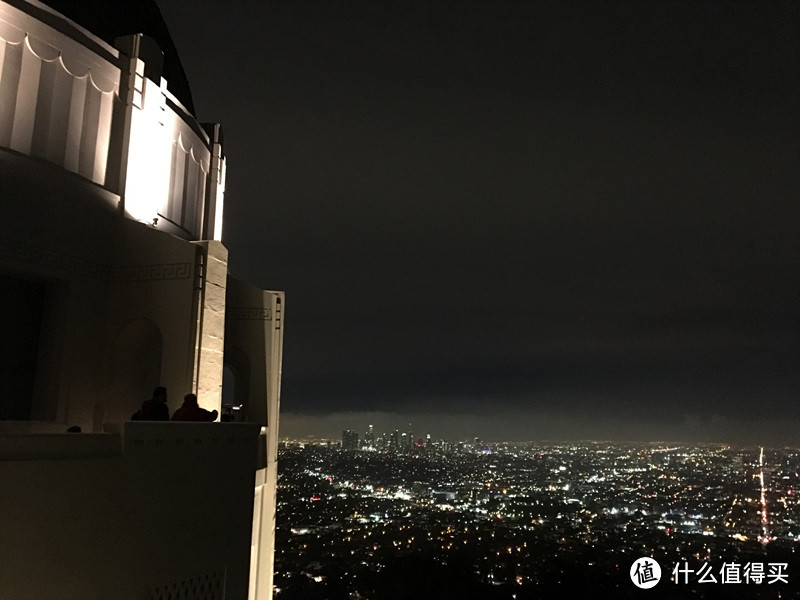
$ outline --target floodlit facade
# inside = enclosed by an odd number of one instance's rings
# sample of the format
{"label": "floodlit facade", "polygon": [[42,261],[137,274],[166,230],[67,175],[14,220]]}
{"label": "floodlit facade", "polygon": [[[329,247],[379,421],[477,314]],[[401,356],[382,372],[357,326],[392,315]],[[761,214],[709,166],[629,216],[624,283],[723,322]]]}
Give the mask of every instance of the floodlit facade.
{"label": "floodlit facade", "polygon": [[[227,274],[227,251],[221,240],[226,168],[221,126],[197,122],[187,86],[171,86],[167,74],[186,81],[154,2],[87,3],[86,22],[99,22],[103,11],[151,25],[159,40],[140,30],[94,33],[83,20],[80,7],[67,16],[65,1],[0,0],[0,333],[0,369],[5,387],[0,403],[0,589],[7,598],[223,599],[266,599],[272,596],[277,435],[283,336],[284,293],[258,289]],[[238,406],[234,422],[198,424],[128,421],[157,385],[167,387],[170,414],[180,406],[184,393],[195,392],[201,407],[222,413],[223,370],[228,368],[234,389],[224,403]],[[82,434],[66,433],[71,426],[80,426]]]}

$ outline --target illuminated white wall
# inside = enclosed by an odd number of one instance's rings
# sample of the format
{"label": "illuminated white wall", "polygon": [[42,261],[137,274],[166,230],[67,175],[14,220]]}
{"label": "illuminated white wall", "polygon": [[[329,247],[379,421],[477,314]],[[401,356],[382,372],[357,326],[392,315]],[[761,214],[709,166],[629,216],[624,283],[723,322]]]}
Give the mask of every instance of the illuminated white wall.
{"label": "illuminated white wall", "polygon": [[123,196],[126,216],[188,239],[221,239],[225,170],[225,161],[220,141],[212,139],[167,88],[167,83],[162,77],[145,78],[145,62],[128,47],[127,54],[92,36],[93,50],[17,8],[0,0],[0,146],[25,154],[43,158]]}
{"label": "illuminated white wall", "polygon": [[[101,185],[105,185],[113,106],[117,100],[119,69],[107,59],[89,50],[73,40],[6,3],[0,1],[0,145],[27,154],[43,158]],[[110,60],[115,60],[119,52],[104,44]]]}
{"label": "illuminated white wall", "polygon": [[207,139],[202,139],[177,112],[167,105],[167,99],[175,100],[166,88],[166,81],[162,78],[160,84],[140,75],[142,87],[141,101],[134,100],[130,107],[130,144],[128,152],[126,181],[124,193],[126,213],[132,218],[150,224],[157,224],[163,218],[183,230],[193,239],[201,239],[206,194],[209,181],[211,157]]}

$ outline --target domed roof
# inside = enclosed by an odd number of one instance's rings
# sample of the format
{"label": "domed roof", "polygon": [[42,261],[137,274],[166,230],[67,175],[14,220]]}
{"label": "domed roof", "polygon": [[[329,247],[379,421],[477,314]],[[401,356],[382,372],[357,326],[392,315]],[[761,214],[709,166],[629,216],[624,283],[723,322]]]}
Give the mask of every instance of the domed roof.
{"label": "domed roof", "polygon": [[187,78],[174,44],[162,15],[154,0],[41,0],[47,5],[111,45],[117,37],[138,33],[144,34],[155,40],[164,54],[163,76],[167,81],[167,87],[192,115],[196,116]]}

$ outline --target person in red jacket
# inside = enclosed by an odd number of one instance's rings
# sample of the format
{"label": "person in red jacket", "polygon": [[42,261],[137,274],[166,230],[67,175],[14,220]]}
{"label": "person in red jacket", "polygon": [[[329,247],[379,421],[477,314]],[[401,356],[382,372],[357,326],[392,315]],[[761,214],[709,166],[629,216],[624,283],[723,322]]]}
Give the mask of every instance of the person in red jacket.
{"label": "person in red jacket", "polygon": [[190,393],[184,396],[184,401],[181,407],[176,410],[172,417],[172,421],[203,421],[207,422],[216,421],[218,414],[217,410],[209,411],[198,406],[197,395]]}

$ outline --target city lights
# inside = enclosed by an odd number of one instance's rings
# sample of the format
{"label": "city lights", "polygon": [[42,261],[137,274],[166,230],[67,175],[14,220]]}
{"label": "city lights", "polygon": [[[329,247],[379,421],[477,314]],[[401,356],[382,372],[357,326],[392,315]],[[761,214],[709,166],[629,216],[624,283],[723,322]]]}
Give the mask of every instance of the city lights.
{"label": "city lights", "polygon": [[[425,444],[344,450],[340,442],[283,443],[280,460],[283,475],[279,487],[277,576],[283,589],[292,588],[292,573],[311,560],[319,561],[326,576],[342,581],[365,598],[370,598],[382,574],[413,558],[445,578],[454,564],[470,564],[472,586],[547,591],[563,589],[565,579],[580,574],[602,586],[620,585],[628,575],[619,569],[640,556],[655,557],[663,565],[687,564],[696,571],[727,564],[764,561],[765,553],[791,563],[800,516],[800,507],[791,491],[800,478],[800,451],[733,447],[722,445],[631,444],[592,442],[554,444],[532,443],[486,443],[477,439],[467,442],[429,441]],[[358,566],[340,567],[349,556],[359,560]],[[751,592],[745,585],[732,592],[734,596]]]}

